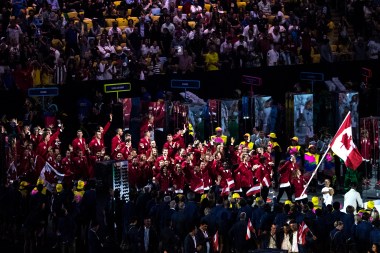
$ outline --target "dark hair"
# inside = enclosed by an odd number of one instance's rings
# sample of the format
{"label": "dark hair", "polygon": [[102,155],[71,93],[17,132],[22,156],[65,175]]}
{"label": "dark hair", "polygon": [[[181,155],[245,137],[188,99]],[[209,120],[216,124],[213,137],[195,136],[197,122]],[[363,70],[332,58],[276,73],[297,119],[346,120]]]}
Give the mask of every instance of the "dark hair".
{"label": "dark hair", "polygon": [[353,206],[349,205],[346,207],[346,213],[349,214],[353,214],[355,210],[355,208]]}
{"label": "dark hair", "polygon": [[336,201],[333,203],[333,209],[335,210],[339,210],[340,208],[340,202]]}

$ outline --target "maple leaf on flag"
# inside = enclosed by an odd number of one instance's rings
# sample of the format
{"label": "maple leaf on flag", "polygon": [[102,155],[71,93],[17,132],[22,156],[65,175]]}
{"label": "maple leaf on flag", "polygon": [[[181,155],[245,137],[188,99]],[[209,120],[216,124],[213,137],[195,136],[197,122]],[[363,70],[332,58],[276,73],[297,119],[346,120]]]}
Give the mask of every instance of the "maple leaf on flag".
{"label": "maple leaf on flag", "polygon": [[351,146],[350,145],[352,138],[352,136],[348,136],[348,135],[346,132],[342,137],[341,144],[342,142],[342,146],[343,146],[348,150],[349,150]]}
{"label": "maple leaf on flag", "polygon": [[350,112],[349,112],[339,128],[337,132],[329,145],[332,151],[343,160],[346,166],[354,170],[356,170],[362,162],[363,158],[357,148],[353,141],[352,133],[351,116]]}

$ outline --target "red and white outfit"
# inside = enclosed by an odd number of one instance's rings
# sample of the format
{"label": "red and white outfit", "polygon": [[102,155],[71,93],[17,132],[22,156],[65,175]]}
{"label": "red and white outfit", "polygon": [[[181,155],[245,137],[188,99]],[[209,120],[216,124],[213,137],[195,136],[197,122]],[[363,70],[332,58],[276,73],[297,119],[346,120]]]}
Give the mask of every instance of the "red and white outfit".
{"label": "red and white outfit", "polygon": [[279,187],[282,188],[289,187],[292,185],[290,184],[292,172],[297,169],[297,164],[289,161],[285,162],[279,169],[280,178],[279,181]]}
{"label": "red and white outfit", "polygon": [[147,154],[147,153],[150,148],[150,139],[148,139],[144,137],[145,138],[141,138],[139,143],[138,150],[138,154]]}
{"label": "red and white outfit", "polygon": [[304,185],[307,183],[303,176],[301,174],[301,176],[294,178],[292,178],[291,182],[294,187],[295,200],[301,200],[306,198],[307,200],[307,196],[306,192],[301,196],[302,193],[304,189]]}
{"label": "red and white outfit", "polygon": [[121,139],[120,135],[117,135],[113,137],[111,143],[111,155],[112,159],[114,159],[116,158],[118,153],[121,153],[122,147],[123,149],[123,144],[124,144]]}
{"label": "red and white outfit", "polygon": [[96,155],[96,153],[100,152],[104,149],[105,145],[104,147],[104,141],[102,139],[94,138],[93,138],[89,144],[89,148],[92,155]]}
{"label": "red and white outfit", "polygon": [[84,138],[77,138],[72,141],[72,145],[74,154],[76,154],[79,152],[77,151],[82,151],[83,154],[85,154],[86,148],[86,142]]}

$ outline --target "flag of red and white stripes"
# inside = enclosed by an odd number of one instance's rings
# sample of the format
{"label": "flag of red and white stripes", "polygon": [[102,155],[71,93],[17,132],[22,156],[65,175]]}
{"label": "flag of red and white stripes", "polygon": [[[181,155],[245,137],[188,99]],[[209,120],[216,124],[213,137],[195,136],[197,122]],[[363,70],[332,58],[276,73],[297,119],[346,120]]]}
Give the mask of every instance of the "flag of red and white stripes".
{"label": "flag of red and white stripes", "polygon": [[219,238],[218,231],[216,231],[215,235],[213,237],[213,246],[214,252],[218,252],[219,250]]}
{"label": "flag of red and white stripes", "polygon": [[305,222],[303,221],[300,225],[299,229],[298,230],[298,243],[302,245],[306,244],[306,235],[309,230],[309,229]]}
{"label": "flag of red and white stripes", "polygon": [[252,196],[258,193],[260,193],[261,188],[260,184],[256,184],[258,185],[255,185],[249,189],[246,193],[246,196]]}
{"label": "flag of red and white stripes", "polygon": [[252,235],[251,232],[254,232],[254,229],[252,224],[249,218],[247,225],[246,237],[246,241],[247,240],[251,239]]}
{"label": "flag of red and white stripes", "polygon": [[331,142],[330,146],[332,151],[344,161],[346,166],[354,170],[356,170],[362,162],[363,158],[357,148],[353,141],[351,121],[351,116],[350,112],[349,112]]}

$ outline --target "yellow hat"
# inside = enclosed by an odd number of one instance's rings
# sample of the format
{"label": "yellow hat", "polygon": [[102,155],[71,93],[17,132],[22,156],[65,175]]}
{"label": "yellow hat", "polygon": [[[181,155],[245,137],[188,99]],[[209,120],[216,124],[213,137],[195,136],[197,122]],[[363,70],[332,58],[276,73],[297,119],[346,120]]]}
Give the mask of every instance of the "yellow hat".
{"label": "yellow hat", "polygon": [[295,141],[298,142],[299,138],[298,140],[298,137],[295,136],[290,139]]}
{"label": "yellow hat", "polygon": [[319,205],[319,198],[317,196],[313,196],[311,202],[313,203],[314,207],[320,206]]}
{"label": "yellow hat", "polygon": [[57,184],[56,186],[56,190],[59,194],[63,189],[63,188],[62,184]]}
{"label": "yellow hat", "polygon": [[78,190],[82,190],[83,189],[85,184],[84,181],[80,180],[79,180],[77,184],[77,188]]}
{"label": "yellow hat", "polygon": [[372,201],[368,201],[367,206],[367,208],[372,209],[376,206],[375,205],[374,201],[370,200]]}
{"label": "yellow hat", "polygon": [[251,134],[248,133],[244,134],[244,136],[250,137],[250,135]]}
{"label": "yellow hat", "polygon": [[40,178],[37,180],[37,184],[35,185],[44,184],[44,179]]}
{"label": "yellow hat", "polygon": [[201,202],[202,202],[203,199],[207,198],[207,194],[205,193],[201,195],[200,203]]}
{"label": "yellow hat", "polygon": [[220,127],[216,127],[215,130],[216,132],[221,131],[222,131],[222,128]]}
{"label": "yellow hat", "polygon": [[277,137],[275,133],[271,133],[267,136],[274,139],[278,138]]}
{"label": "yellow hat", "polygon": [[237,193],[233,193],[232,198],[236,199],[240,198],[240,195]]}
{"label": "yellow hat", "polygon": [[314,147],[315,149],[315,145],[311,144],[308,146],[308,149],[310,149]]}
{"label": "yellow hat", "polygon": [[25,187],[29,185],[29,183],[25,181],[23,181],[20,183],[20,187]]}
{"label": "yellow hat", "polygon": [[291,200],[287,200],[283,203],[286,205],[292,205],[293,204]]}

